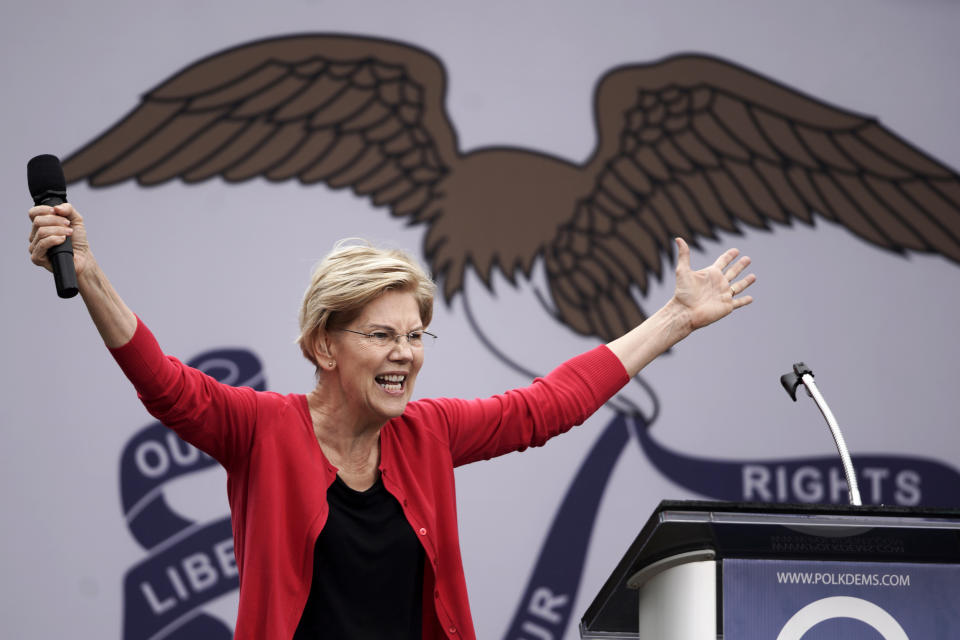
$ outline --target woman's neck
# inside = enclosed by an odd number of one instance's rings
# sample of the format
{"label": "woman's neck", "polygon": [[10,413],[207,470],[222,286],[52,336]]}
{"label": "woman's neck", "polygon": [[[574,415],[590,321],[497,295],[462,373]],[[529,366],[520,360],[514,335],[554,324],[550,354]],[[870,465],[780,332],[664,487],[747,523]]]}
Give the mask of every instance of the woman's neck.
{"label": "woman's neck", "polygon": [[363,424],[343,409],[347,403],[331,402],[325,398],[322,389],[319,387],[307,394],[307,398],[315,436],[322,451],[329,462],[338,468],[338,475],[354,490],[365,490],[375,482],[379,475],[379,434],[384,424]]}

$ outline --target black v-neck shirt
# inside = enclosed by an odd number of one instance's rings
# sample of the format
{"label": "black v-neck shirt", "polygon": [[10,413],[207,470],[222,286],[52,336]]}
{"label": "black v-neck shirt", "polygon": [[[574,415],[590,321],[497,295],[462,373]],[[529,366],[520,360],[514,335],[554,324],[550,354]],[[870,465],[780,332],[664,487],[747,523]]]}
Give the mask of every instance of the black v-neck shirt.
{"label": "black v-neck shirt", "polygon": [[424,551],[413,530],[405,518],[400,504],[385,488],[380,477],[369,490],[359,492],[351,489],[338,476],[328,490],[329,516],[315,544],[313,577],[309,596],[293,640],[347,639],[356,640],[421,640]]}

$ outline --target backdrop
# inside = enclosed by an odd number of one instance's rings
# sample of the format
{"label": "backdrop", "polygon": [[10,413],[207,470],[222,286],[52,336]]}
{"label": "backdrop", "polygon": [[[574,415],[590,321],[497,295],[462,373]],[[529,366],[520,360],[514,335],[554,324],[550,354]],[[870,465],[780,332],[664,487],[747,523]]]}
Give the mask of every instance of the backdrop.
{"label": "backdrop", "polygon": [[[416,396],[486,396],[521,384],[666,302],[672,289],[672,234],[695,240],[695,268],[733,244],[754,259],[756,303],[686,341],[650,366],[618,402],[548,446],[457,470],[459,526],[474,619],[479,638],[575,638],[579,617],[659,499],[690,498],[840,502],[846,493],[832,443],[810,398],[792,404],[777,379],[800,359],[809,364],[846,433],[868,503],[954,505],[960,444],[954,408],[960,278],[958,83],[960,6],[946,2],[855,1],[842,3],[688,2],[547,3],[333,2],[280,0],[266,5],[209,2],[39,2],[3,9],[2,252],[3,333],[0,568],[0,630],[8,637],[193,638],[200,623],[228,636],[237,608],[223,472],[155,426],[105,351],[79,300],[57,300],[50,275],[29,264],[25,162],[39,152],[71,157],[69,198],[86,217],[93,250],[120,292],[171,353],[231,382],[286,392],[307,392],[313,372],[294,344],[297,308],[312,265],[340,238],[355,236],[411,251],[431,267],[448,295],[439,302],[431,329],[440,336],[419,379]],[[293,49],[267,50],[250,43],[297,34]],[[132,126],[99,138],[144,103]],[[201,61],[238,46],[244,50],[225,63]],[[195,74],[149,93],[192,64]],[[676,54],[698,55],[642,68]]]}

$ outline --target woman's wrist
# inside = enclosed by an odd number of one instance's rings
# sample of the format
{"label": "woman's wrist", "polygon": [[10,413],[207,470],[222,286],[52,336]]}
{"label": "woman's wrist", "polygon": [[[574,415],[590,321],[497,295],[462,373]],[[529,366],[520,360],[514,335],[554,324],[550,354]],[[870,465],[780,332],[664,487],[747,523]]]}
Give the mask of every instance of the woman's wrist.
{"label": "woman's wrist", "polygon": [[683,340],[695,330],[688,307],[679,302],[674,296],[653,316],[661,316],[660,323],[665,336],[668,336],[669,343],[666,348],[670,347]]}
{"label": "woman's wrist", "polygon": [[684,305],[672,299],[637,327],[607,345],[620,360],[631,377],[635,375],[654,359],[690,334],[692,329],[689,311]]}

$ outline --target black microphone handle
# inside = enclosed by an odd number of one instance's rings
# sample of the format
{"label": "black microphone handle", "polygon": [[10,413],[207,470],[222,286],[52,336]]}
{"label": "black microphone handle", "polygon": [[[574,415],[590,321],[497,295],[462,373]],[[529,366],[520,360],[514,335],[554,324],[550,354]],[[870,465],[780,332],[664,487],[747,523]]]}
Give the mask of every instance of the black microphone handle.
{"label": "black microphone handle", "polygon": [[[78,292],[78,286],[73,257],[73,247],[71,238],[67,236],[64,242],[51,248],[47,252],[47,256],[51,263],[53,270],[56,289],[59,298],[70,298],[76,296]],[[36,204],[54,207],[65,202],[61,197],[50,195]]]}

